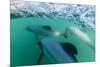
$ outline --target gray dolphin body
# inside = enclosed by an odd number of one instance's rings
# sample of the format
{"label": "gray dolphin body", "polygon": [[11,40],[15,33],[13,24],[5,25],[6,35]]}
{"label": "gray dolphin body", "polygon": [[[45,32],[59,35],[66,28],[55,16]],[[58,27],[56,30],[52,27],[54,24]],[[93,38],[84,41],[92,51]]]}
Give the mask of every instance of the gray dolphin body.
{"label": "gray dolphin body", "polygon": [[28,26],[27,30],[28,28],[28,30],[41,36],[42,36],[44,37],[40,40],[42,44],[42,46],[44,50],[45,51],[53,58],[55,58],[53,59],[57,61],[55,62],[62,63],[71,63],[76,61],[69,55],[69,54],[65,52],[61,46],[61,45],[58,41],[57,42],[53,36],[52,38],[52,34],[48,31],[42,28],[41,26],[31,25],[32,26]]}

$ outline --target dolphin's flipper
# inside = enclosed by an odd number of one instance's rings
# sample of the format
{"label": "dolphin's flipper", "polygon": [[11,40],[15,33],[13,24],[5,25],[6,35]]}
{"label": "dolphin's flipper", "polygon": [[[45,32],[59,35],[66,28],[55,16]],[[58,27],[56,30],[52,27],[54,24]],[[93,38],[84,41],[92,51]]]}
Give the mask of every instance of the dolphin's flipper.
{"label": "dolphin's flipper", "polygon": [[61,43],[60,43],[64,51],[67,53],[72,57],[73,57],[76,62],[77,62],[77,60],[75,56],[76,55],[78,54],[77,48],[72,44],[70,43],[63,42]]}
{"label": "dolphin's flipper", "polygon": [[64,50],[72,55],[77,55],[78,53],[77,49],[76,48],[73,44],[64,42],[62,42],[60,43],[62,47]]}
{"label": "dolphin's flipper", "polygon": [[61,44],[57,42],[57,41],[50,37],[47,37],[43,39],[42,38],[41,42],[43,46],[44,50],[46,50],[46,53],[47,51],[50,55],[51,56],[55,59],[53,60],[56,60],[56,62],[61,63],[69,63],[76,62],[76,60],[73,60],[75,59],[68,54],[70,53],[66,53],[61,46]]}

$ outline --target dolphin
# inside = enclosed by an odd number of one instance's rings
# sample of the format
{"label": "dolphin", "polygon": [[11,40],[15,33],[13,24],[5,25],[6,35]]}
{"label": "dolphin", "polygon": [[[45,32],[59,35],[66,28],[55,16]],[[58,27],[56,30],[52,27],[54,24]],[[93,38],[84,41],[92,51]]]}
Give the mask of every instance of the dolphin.
{"label": "dolphin", "polygon": [[[52,31],[50,32],[50,28],[49,27],[45,27],[43,28],[42,26],[37,26],[37,25],[31,25],[27,27],[27,30],[29,30],[30,31],[37,34],[37,35],[43,36],[43,38],[40,40],[41,41],[41,44],[39,45],[41,49],[42,48],[42,51],[44,51],[47,52],[51,57],[54,58],[55,61],[59,63],[73,63],[73,62],[76,62],[75,58],[72,57],[68,52],[65,52],[65,50],[62,48],[61,43],[58,42],[54,37],[53,38],[51,33]],[[41,55],[39,57],[38,61],[37,62],[38,65],[40,63],[40,61],[42,58],[44,53],[42,52]],[[46,28],[46,29],[43,29]],[[38,38],[38,39],[40,39]],[[41,45],[43,45],[41,46]],[[47,29],[47,30],[46,30]]]}
{"label": "dolphin", "polygon": [[95,49],[91,41],[91,40],[87,34],[79,28],[78,27],[74,27],[73,25],[73,27],[71,26],[69,27],[67,27],[65,31],[65,35],[67,33],[68,35],[68,32],[73,35],[74,35],[82,40],[86,43],[87,43],[87,44],[90,48]]}

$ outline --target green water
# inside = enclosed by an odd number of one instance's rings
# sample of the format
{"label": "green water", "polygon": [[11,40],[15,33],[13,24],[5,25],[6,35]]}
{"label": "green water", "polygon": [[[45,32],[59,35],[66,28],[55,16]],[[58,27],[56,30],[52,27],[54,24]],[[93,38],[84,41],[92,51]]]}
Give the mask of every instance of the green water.
{"label": "green water", "polygon": [[[11,19],[11,41],[10,39],[11,43],[11,65],[12,67],[17,66],[33,65],[37,65],[36,64],[37,59],[41,52],[41,51],[37,45],[36,47],[36,43],[37,41],[34,34],[33,33],[26,30],[26,28],[28,25],[35,24],[45,25],[49,25],[54,29],[52,30],[63,32],[65,30],[66,26],[73,26],[74,24],[69,22],[69,21],[62,19],[64,20],[59,19],[53,20],[55,19],[50,20],[52,19],[47,19],[36,17],[28,17],[26,18],[15,18]],[[78,51],[78,55],[76,56],[79,62],[85,62],[94,61],[95,59],[95,53],[92,49],[87,46],[86,45],[83,41],[76,37],[72,35],[69,35],[67,39],[65,39],[62,37],[57,37],[59,41],[71,42],[72,43],[75,45]],[[55,64],[55,62],[52,58],[48,57],[45,55],[42,61],[41,60],[41,64]],[[94,45],[95,41],[95,35],[94,31],[86,29],[85,31],[91,39]]]}

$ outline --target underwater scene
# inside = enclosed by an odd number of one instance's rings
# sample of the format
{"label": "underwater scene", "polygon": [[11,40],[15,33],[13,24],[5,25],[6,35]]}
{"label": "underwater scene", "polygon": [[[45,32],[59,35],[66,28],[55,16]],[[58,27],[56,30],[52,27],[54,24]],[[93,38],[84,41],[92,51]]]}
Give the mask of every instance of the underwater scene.
{"label": "underwater scene", "polygon": [[22,66],[41,65],[48,64],[54,64],[71,63],[90,62],[94,62],[95,60],[95,5],[74,4],[64,3],[60,3],[42,2],[29,1],[15,0],[11,0],[10,5],[10,65],[11,67]]}

